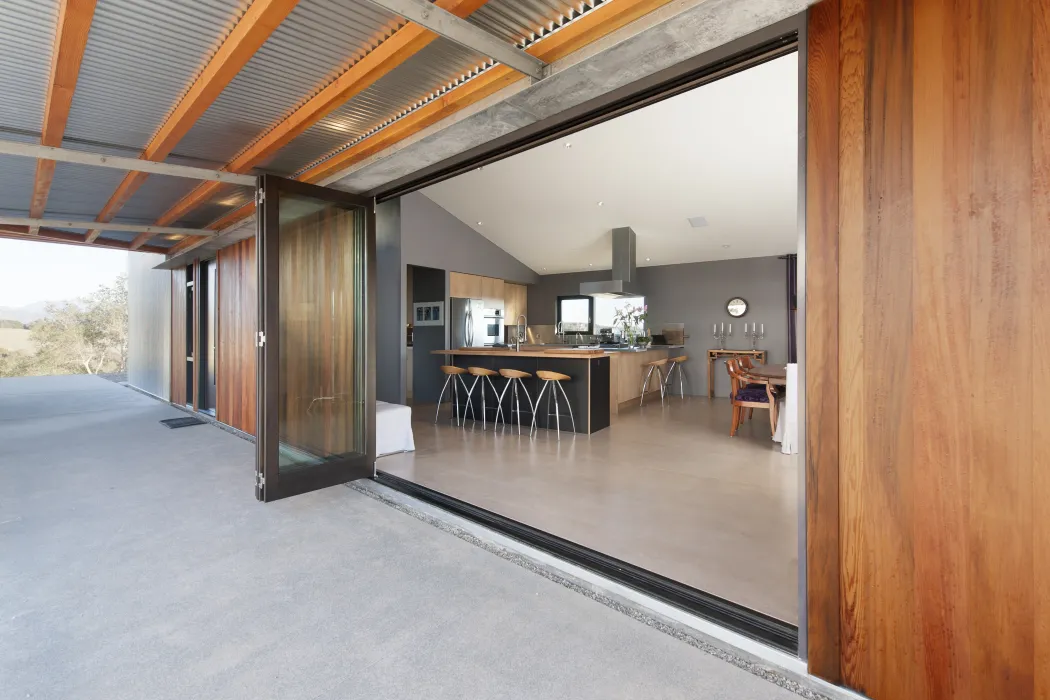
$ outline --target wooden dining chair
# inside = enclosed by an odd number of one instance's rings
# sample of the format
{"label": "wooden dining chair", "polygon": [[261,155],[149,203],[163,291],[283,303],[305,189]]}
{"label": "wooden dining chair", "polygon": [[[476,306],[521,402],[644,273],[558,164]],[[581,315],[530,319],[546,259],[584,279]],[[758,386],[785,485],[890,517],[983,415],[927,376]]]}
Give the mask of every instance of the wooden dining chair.
{"label": "wooden dining chair", "polygon": [[749,376],[740,366],[739,358],[731,358],[726,361],[727,370],[730,376],[731,384],[731,404],[733,408],[730,435],[734,437],[743,418],[743,411],[757,408],[769,410],[771,432],[776,433],[777,409],[775,389],[769,382]]}

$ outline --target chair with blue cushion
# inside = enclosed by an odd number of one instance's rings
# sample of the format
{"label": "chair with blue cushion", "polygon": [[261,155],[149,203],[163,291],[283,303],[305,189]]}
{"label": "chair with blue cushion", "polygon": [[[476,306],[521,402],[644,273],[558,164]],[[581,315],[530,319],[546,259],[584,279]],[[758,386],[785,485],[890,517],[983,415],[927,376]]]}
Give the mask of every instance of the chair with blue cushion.
{"label": "chair with blue cushion", "polygon": [[771,432],[776,433],[777,409],[775,387],[764,380],[749,376],[741,366],[738,357],[725,360],[731,383],[732,424],[730,433],[731,437],[735,435],[740,424],[743,420],[744,410],[757,408],[769,410]]}

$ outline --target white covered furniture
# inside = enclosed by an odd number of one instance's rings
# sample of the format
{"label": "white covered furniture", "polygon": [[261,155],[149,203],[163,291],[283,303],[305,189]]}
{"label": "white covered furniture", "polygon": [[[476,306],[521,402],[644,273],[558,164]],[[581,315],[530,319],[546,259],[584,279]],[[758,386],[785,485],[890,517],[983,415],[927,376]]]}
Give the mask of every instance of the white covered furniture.
{"label": "white covered furniture", "polygon": [[407,406],[376,401],[376,457],[415,450],[411,421],[412,409]]}

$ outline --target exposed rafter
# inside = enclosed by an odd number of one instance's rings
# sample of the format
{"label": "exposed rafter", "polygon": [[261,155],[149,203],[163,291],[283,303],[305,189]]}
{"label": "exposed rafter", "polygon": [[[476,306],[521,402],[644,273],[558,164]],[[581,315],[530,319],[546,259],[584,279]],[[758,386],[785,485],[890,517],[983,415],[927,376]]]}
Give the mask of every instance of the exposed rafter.
{"label": "exposed rafter", "polygon": [[491,58],[537,80],[543,79],[547,65],[541,60],[519,49],[496,36],[425,0],[369,0],[372,4],[376,5],[416,23],[423,27],[464,47]]}
{"label": "exposed rafter", "polygon": [[[438,38],[437,34],[411,22],[396,31],[348,69],[320,92],[267,132],[224,167],[225,170],[237,173],[248,172],[347,101],[367,88],[409,58]],[[215,183],[204,183],[174,205],[157,220],[158,226],[173,223],[211,198],[222,186]],[[485,4],[488,0],[437,0],[435,5],[461,18],[466,17]]]}
{"label": "exposed rafter", "polygon": [[[255,0],[251,5],[154,135],[143,151],[141,158],[152,161],[163,161],[297,4],[300,0]],[[132,171],[125,177],[96,218],[101,222],[108,222],[115,216],[148,177],[145,171]]]}
{"label": "exposed rafter", "polygon": [[[51,67],[42,127],[41,144],[45,146],[61,146],[97,0],[61,0],[60,4],[52,53]],[[43,217],[56,165],[54,160],[38,160],[35,175],[30,211],[33,217]]]}
{"label": "exposed rafter", "polygon": [[[497,65],[426,105],[397,120],[354,146],[339,152],[299,175],[298,180],[314,183],[327,181],[353,165],[380,152],[438,122],[524,79],[521,75],[503,65]],[[669,4],[674,0],[618,0],[605,3],[530,46],[526,52],[548,63],[562,59],[661,7]],[[167,223],[178,219],[186,212],[207,201],[219,187],[207,182],[177,205],[189,204],[173,220],[161,219]],[[249,203],[223,216],[224,228],[254,213],[254,203]],[[185,249],[197,243],[191,240],[178,242]]]}
{"label": "exposed rafter", "polygon": [[[395,121],[372,136],[349,148],[335,154],[300,174],[297,179],[312,183],[318,183],[467,107],[476,103],[523,79],[520,75],[502,65],[497,65],[430,103]],[[663,6],[668,4],[673,0],[618,0],[602,5],[528,48],[527,52],[551,64]]]}
{"label": "exposed rafter", "polygon": [[[140,232],[145,228],[153,235],[168,234],[190,236],[212,236],[214,231],[203,229],[175,227],[142,226],[133,224],[107,223],[101,225],[97,230],[106,231]],[[0,224],[7,225],[47,228],[90,228],[98,222],[60,219],[43,219],[28,217],[0,216]]]}
{"label": "exposed rafter", "polygon": [[161,163],[130,157],[107,155],[70,149],[32,144],[13,141],[0,140],[0,155],[10,155],[43,159],[101,167],[150,173],[247,186],[254,186],[256,181],[254,176],[196,167],[165,163]]}
{"label": "exposed rafter", "polygon": [[[102,239],[89,243],[84,235],[61,230],[42,228],[35,234],[29,232],[28,227],[22,226],[0,225],[0,238],[41,242],[60,243],[64,244],[110,248],[122,250],[130,250],[130,244],[125,241]],[[170,249],[158,246],[141,246],[138,251],[163,254],[169,253]]]}

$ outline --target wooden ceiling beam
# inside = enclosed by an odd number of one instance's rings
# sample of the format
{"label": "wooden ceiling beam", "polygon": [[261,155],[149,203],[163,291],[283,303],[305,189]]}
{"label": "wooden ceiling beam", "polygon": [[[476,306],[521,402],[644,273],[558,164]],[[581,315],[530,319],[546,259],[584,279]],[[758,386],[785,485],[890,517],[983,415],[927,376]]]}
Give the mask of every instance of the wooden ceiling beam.
{"label": "wooden ceiling beam", "polygon": [[[61,146],[96,5],[96,0],[61,0],[56,27],[42,129],[41,144],[45,146]],[[55,169],[55,161],[38,159],[29,214],[35,218],[43,217]]]}
{"label": "wooden ceiling beam", "polygon": [[[337,154],[301,174],[297,179],[312,183],[316,183],[349,167],[473,104],[525,78],[503,65],[497,65],[431,103],[409,114],[356,145]],[[558,60],[602,38],[635,20],[671,2],[673,0],[618,0],[599,7],[530,47],[526,52],[548,63]]]}
{"label": "wooden ceiling beam", "polygon": [[[497,65],[425,106],[398,120],[370,137],[301,174],[297,179],[307,182],[317,183],[375,154],[525,78],[505,66]],[[548,63],[559,60],[673,1],[669,0],[618,0],[604,4],[530,47],[527,52]],[[205,183],[187,196],[188,207],[173,219],[163,218],[157,224],[171,223],[187,211],[210,199],[221,183]],[[229,226],[252,213],[255,205],[251,203],[223,217]],[[171,211],[181,206],[181,201]]]}
{"label": "wooden ceiling beam", "polygon": [[[141,155],[144,160],[163,161],[294,8],[300,0],[255,0],[153,136]],[[129,172],[118,186],[97,217],[98,222],[110,222],[149,176],[146,172]]]}
{"label": "wooden ceiling beam", "polygon": [[[353,97],[366,89],[406,60],[438,38],[436,34],[411,22],[403,26],[349,68],[335,80],[257,140],[223,168],[238,173],[246,173]],[[210,199],[219,191],[221,184],[208,182],[199,186],[174,205],[157,220],[157,225],[166,225],[174,222]],[[464,19],[489,0],[438,0],[436,5]]]}

